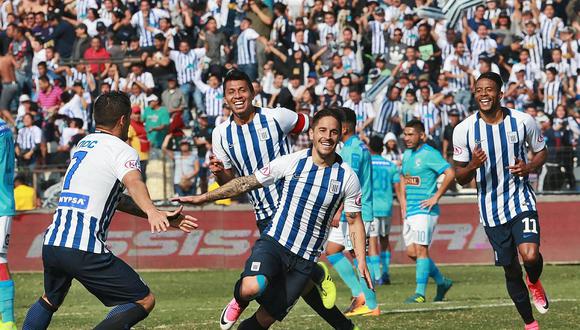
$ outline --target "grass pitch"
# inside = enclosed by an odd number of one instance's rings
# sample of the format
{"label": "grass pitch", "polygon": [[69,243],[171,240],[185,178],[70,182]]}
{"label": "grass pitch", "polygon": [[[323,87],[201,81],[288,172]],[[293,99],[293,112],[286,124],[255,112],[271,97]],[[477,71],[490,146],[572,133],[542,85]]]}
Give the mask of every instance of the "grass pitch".
{"label": "grass pitch", "polygon": [[[455,285],[449,292],[445,302],[406,305],[401,302],[415,291],[415,267],[395,267],[391,269],[392,285],[377,287],[377,296],[383,314],[379,317],[357,317],[353,320],[362,329],[523,329],[523,325],[506,292],[502,268],[490,266],[445,266],[440,268],[444,275],[453,279]],[[202,270],[198,271],[163,272],[140,272],[157,297],[156,308],[147,319],[139,324],[135,329],[219,329],[219,316],[223,307],[231,299],[233,285],[241,271],[227,271]],[[541,316],[534,308],[534,314],[544,329],[575,329],[580,323],[580,300],[576,293],[580,285],[580,265],[552,265],[544,267],[542,280],[550,299],[550,312]],[[92,329],[105,315],[109,310],[75,281],[63,305],[54,316],[50,329]],[[42,274],[22,274],[14,274],[16,289],[15,311],[17,316],[17,324],[21,325],[27,309],[42,293]],[[272,329],[328,329],[327,325],[301,299],[284,321],[273,326]],[[338,289],[337,305],[342,309],[349,304],[350,292],[337,275],[333,273]],[[435,285],[431,280],[427,292],[427,300],[431,301],[435,294]],[[258,305],[253,302],[241,318],[249,317]]]}

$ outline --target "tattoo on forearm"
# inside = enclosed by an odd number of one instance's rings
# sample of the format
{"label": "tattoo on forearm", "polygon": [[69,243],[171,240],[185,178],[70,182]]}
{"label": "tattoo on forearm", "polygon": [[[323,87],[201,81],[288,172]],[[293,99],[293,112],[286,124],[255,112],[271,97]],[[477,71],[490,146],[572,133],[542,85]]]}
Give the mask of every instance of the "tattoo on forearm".
{"label": "tattoo on forearm", "polygon": [[208,201],[213,201],[233,197],[252,190],[260,187],[261,186],[254,175],[239,177],[232,180],[226,184],[222,186],[217,189],[207,193],[207,197]]}
{"label": "tattoo on forearm", "polygon": [[351,219],[355,218],[358,213],[354,212],[349,212],[345,213],[346,217],[351,218]]}

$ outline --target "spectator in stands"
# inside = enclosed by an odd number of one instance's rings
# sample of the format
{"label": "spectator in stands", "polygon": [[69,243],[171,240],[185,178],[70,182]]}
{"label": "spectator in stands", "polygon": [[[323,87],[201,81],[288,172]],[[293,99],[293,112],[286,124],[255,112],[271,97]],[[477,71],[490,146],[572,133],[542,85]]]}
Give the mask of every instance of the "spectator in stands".
{"label": "spectator in stands", "polygon": [[47,20],[52,28],[52,33],[49,39],[53,41],[55,49],[60,55],[63,59],[67,59],[71,57],[74,43],[75,39],[75,35],[74,26],[67,21],[62,19],[60,15],[55,13],[48,13]]}
{"label": "spectator in stands", "polygon": [[144,182],[146,182],[147,176],[147,167],[149,156],[149,152],[151,145],[147,137],[147,132],[144,124],[141,118],[141,108],[137,106],[133,106],[131,113],[131,121],[128,133],[128,141],[131,146],[137,151],[139,155],[141,174]]}
{"label": "spectator in stands", "polygon": [[169,157],[174,160],[174,189],[177,196],[185,196],[195,194],[196,190],[196,179],[200,169],[200,164],[198,156],[194,153],[192,151],[191,141],[183,138],[179,144],[179,152],[168,151]]}
{"label": "spectator in stands", "polygon": [[102,47],[102,42],[99,37],[93,36],[90,42],[90,47],[84,53],[84,57],[89,63],[94,60],[94,63],[88,65],[90,71],[96,75],[95,78],[99,80],[107,76],[110,64],[107,60],[110,56],[106,49]]}
{"label": "spectator in stands", "polygon": [[18,211],[28,211],[37,208],[38,202],[35,190],[33,187],[27,185],[24,175],[17,175],[14,179],[14,188],[15,210]]}
{"label": "spectator in stands", "polygon": [[169,112],[165,106],[161,106],[158,97],[154,94],[152,94],[146,98],[148,105],[145,109],[142,117],[147,131],[147,137],[151,144],[151,148],[160,149],[164,139],[168,132],[169,125],[170,121]]}
{"label": "spectator in stands", "polygon": [[23,117],[23,121],[24,127],[18,131],[18,134],[15,147],[15,152],[19,166],[23,166],[32,168],[36,165],[36,161],[39,155],[40,147],[42,140],[42,131],[39,127],[34,125],[32,114],[25,114]]}
{"label": "spectator in stands", "polygon": [[[211,138],[212,130],[209,126],[208,120],[206,114],[201,114],[198,119],[198,126],[195,127],[192,134],[195,145],[197,149],[198,155],[197,154],[198,159],[205,159],[206,155],[208,151],[207,146],[207,141]],[[203,193],[207,191],[208,179],[208,173],[206,168],[201,168],[199,175],[199,184],[200,192]]]}

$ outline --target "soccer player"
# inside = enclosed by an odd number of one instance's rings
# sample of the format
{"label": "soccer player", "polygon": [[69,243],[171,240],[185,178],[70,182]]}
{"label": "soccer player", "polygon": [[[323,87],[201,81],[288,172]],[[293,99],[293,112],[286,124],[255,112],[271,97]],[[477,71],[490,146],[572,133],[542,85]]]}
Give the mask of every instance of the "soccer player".
{"label": "soccer player", "polygon": [[[525,324],[525,329],[539,329],[539,325],[534,319],[526,285],[522,278],[522,272],[518,257],[518,251],[522,258],[527,275],[526,281],[533,298],[536,309],[542,314],[548,311],[549,305],[547,296],[539,279],[543,268],[543,259],[539,251],[540,237],[540,227],[535,196],[528,179],[529,173],[541,168],[546,160],[547,151],[542,134],[533,117],[525,113],[502,107],[500,103],[502,96],[501,87],[503,83],[500,76],[492,72],[482,74],[476,82],[474,94],[479,110],[457,126],[453,132],[454,155],[457,183],[464,185],[476,178],[480,219],[494,251],[495,264],[504,268],[507,290]],[[527,160],[529,150],[533,155],[531,160]]]}
{"label": "soccer player", "polygon": [[4,120],[0,119],[0,143],[3,147],[3,151],[0,155],[0,173],[2,177],[0,180],[0,210],[0,313],[2,320],[0,324],[0,329],[13,330],[17,329],[15,324],[14,315],[14,283],[11,277],[8,267],[7,253],[11,229],[12,218],[15,213],[14,186],[14,169],[15,159],[14,144],[12,130]]}
{"label": "soccer player", "polygon": [[[378,224],[378,232],[380,243],[380,256],[370,256],[370,265],[373,265],[368,269],[372,269],[375,281],[378,285],[390,284],[389,269],[391,254],[391,248],[389,242],[389,235],[391,226],[393,195],[394,190],[400,203],[404,200],[402,196],[400,181],[400,174],[397,165],[381,156],[383,149],[383,139],[378,136],[372,136],[369,141],[369,150],[371,154],[373,183],[373,212],[374,222]],[[404,215],[404,205],[401,205],[401,214]]]}
{"label": "soccer player", "polygon": [[[78,144],[66,173],[54,220],[45,233],[43,248],[44,282],[45,294],[29,309],[22,329],[29,330],[47,329],[53,314],[59,308],[67,294],[73,279],[77,280],[106,306],[115,306],[95,329],[128,329],[148,316],[155,304],[155,299],[149,288],[132,268],[109,251],[105,243],[112,218],[116,209],[148,219],[152,232],[166,231],[168,226],[177,227],[188,233],[197,226],[193,217],[181,215],[181,208],[171,213],[161,212],[154,207],[146,187],[141,178],[137,151],[126,143],[130,121],[131,105],[128,97],[124,93],[112,92],[98,97],[94,104],[94,116],[97,132],[82,139]],[[122,193],[126,187],[131,197]]]}
{"label": "soccer player", "polygon": [[[431,242],[440,211],[438,201],[453,182],[455,177],[453,168],[445,160],[439,151],[426,144],[426,138],[425,127],[421,121],[415,119],[408,122],[404,130],[404,141],[407,148],[403,155],[402,166],[403,186],[406,214],[404,221],[403,235],[409,257],[416,261],[416,293],[407,299],[405,303],[425,303],[425,292],[429,277],[433,277],[437,285],[437,294],[433,301],[442,301],[445,295],[452,285],[452,281],[443,276],[429,255],[428,249]],[[445,174],[445,178],[439,188],[437,188],[437,179],[441,174]]]}
{"label": "soccer player", "polygon": [[[231,197],[260,188],[280,184],[281,188],[279,204],[272,219],[254,246],[240,279],[235,286],[234,294],[238,303],[246,307],[251,300],[257,300],[261,306],[252,317],[243,321],[237,329],[268,329],[276,320],[282,321],[310,282],[310,274],[314,269],[328,235],[331,221],[342,203],[349,225],[349,231],[358,261],[358,269],[367,286],[372,290],[372,281],[365,261],[365,232],[360,213],[360,185],[356,174],[335,152],[341,130],[341,120],[337,112],[324,108],[314,116],[309,133],[314,147],[277,158],[252,174],[234,179],[216,190],[197,196],[182,197],[180,201],[195,204],[201,204]],[[343,317],[344,324],[332,325],[338,329],[357,329],[350,321]]]}
{"label": "soccer player", "polygon": [[[357,120],[355,112],[347,107],[335,109],[343,114],[342,133],[341,139],[344,144],[340,152],[341,157],[353,169],[360,181],[362,190],[362,218],[365,225],[365,233],[371,238],[368,243],[376,245],[378,241],[377,236],[378,227],[373,218],[372,174],[371,156],[366,146],[356,135],[356,124]],[[345,316],[366,315],[378,316],[380,312],[376,299],[376,294],[364,284],[364,279],[356,275],[350,262],[343,253],[344,249],[353,253],[352,243],[348,234],[348,222],[343,212],[339,226],[331,228],[328,244],[326,250],[327,258],[343,280],[351,290],[352,296],[351,304],[345,312]],[[378,251],[372,250],[373,255],[378,255]],[[354,261],[356,266],[356,258]]]}
{"label": "soccer player", "polygon": [[[284,108],[273,109],[254,107],[251,103],[255,96],[252,83],[248,75],[238,70],[231,70],[225,76],[223,85],[225,101],[232,110],[231,118],[217,126],[212,133],[213,155],[210,159],[210,169],[215,176],[218,183],[223,185],[235,178],[236,174],[243,176],[250,175],[280,156],[289,154],[291,149],[288,140],[288,134],[297,134],[308,131],[309,117]],[[336,296],[334,284],[331,279],[327,268],[322,264],[312,273],[320,296],[315,292],[309,292],[304,295],[305,301],[332,326],[340,324],[342,315],[334,306]],[[253,204],[259,231],[263,233],[270,224],[275,213],[280,194],[279,190],[275,185],[254,190],[249,194]],[[220,321],[221,328],[225,330],[230,329],[241,315],[245,307],[234,297],[223,310]]]}

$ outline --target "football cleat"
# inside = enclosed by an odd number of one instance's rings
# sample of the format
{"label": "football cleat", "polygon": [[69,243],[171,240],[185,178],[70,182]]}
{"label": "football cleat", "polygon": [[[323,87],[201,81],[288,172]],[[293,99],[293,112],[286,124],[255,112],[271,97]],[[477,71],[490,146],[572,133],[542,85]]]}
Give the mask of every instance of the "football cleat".
{"label": "football cleat", "polygon": [[528,276],[526,274],[526,282],[532,296],[534,304],[539,313],[544,314],[548,312],[549,307],[549,303],[548,298],[544,289],[539,279],[536,283],[531,283]]}
{"label": "football cleat", "polygon": [[351,312],[355,309],[365,304],[365,298],[363,293],[362,293],[358,295],[360,296],[354,297],[352,297],[351,303],[349,307],[345,310],[343,312],[346,316],[346,314]]}
{"label": "football cleat", "polygon": [[536,319],[534,322],[525,325],[525,330],[539,330],[540,328],[538,323]]}
{"label": "football cleat", "polygon": [[383,273],[381,277],[377,282],[378,285],[389,285],[391,284],[390,277],[388,273]]}
{"label": "football cleat", "polygon": [[426,301],[424,296],[417,293],[415,293],[415,294],[405,300],[405,303],[423,303]]}
{"label": "football cleat", "polygon": [[439,302],[443,301],[446,294],[452,286],[453,284],[452,280],[445,278],[443,283],[439,285],[438,283],[437,287],[437,291],[436,295],[434,299],[435,302]]}
{"label": "football cleat", "polygon": [[317,265],[319,267],[324,271],[324,277],[321,283],[315,285],[322,300],[323,304],[326,309],[330,309],[335,306],[336,298],[336,287],[330,275],[328,267],[322,262],[318,262]]}
{"label": "football cleat", "polygon": [[223,310],[221,314],[220,321],[220,328],[223,330],[227,330],[231,328],[237,321],[241,315],[245,308],[246,307],[241,307],[238,303],[234,297]]}
{"label": "football cleat", "polygon": [[365,316],[379,316],[380,314],[380,310],[378,306],[374,309],[370,309],[366,304],[356,308],[350,312],[345,314],[345,316],[349,317],[362,315]]}
{"label": "football cleat", "polygon": [[17,328],[15,322],[4,322],[0,323],[0,330],[17,330]]}

